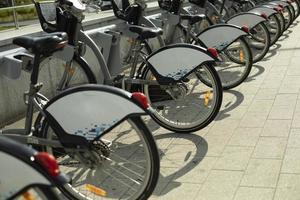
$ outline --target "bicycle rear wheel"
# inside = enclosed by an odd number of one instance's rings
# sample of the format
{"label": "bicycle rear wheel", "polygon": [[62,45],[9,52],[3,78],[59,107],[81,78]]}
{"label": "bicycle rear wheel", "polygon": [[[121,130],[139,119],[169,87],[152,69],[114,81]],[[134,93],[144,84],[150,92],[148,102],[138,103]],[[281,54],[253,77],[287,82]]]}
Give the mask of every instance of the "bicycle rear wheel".
{"label": "bicycle rear wheel", "polygon": [[[175,132],[188,133],[199,130],[209,124],[215,117],[218,113],[222,102],[222,88],[220,80],[213,66],[209,65],[202,65],[198,67],[182,81],[168,85],[157,85],[153,84],[143,86],[143,91],[147,97],[151,106],[154,110],[152,117],[158,124],[167,129]],[[155,83],[155,78],[151,72],[150,68],[146,67],[142,77],[144,79]],[[209,80],[211,87],[207,86],[200,81],[199,74]]]}
{"label": "bicycle rear wheel", "polygon": [[96,79],[93,73],[83,58],[79,57],[75,57],[69,65],[64,61],[52,57],[48,57],[42,61],[40,65],[40,69],[39,80],[43,83],[43,87],[41,93],[45,94],[49,98],[54,96],[61,91],[65,89],[83,84],[92,83],[96,83]]}
{"label": "bicycle rear wheel", "polygon": [[[222,60],[221,62],[216,62],[215,68],[220,78],[222,85],[223,89],[227,90],[235,87],[242,83],[248,76],[251,71],[252,65],[252,55],[249,47],[244,38],[239,38],[225,49],[221,52],[219,54]],[[209,84],[205,79],[203,79],[204,83]]]}
{"label": "bicycle rear wheel", "polygon": [[253,59],[253,63],[255,63],[261,60],[262,60],[269,50],[270,44],[270,34],[266,25],[262,22],[258,24],[250,30],[251,36],[248,36],[247,40],[246,40],[250,47]]}
{"label": "bicycle rear wheel", "polygon": [[[89,167],[74,156],[68,150],[67,154],[65,150],[45,146],[44,150],[55,155],[60,166],[60,170],[71,178],[71,183],[61,188],[60,189],[64,195],[70,199],[133,199],[147,199],[152,193],[158,180],[159,172],[159,162],[158,151],[153,137],[148,129],[139,117],[132,117],[126,120],[110,131],[102,135],[99,140],[95,141],[90,145],[93,152],[102,158],[94,168]],[[49,126],[47,121],[44,121],[41,133],[44,138],[53,139],[57,138],[53,130]]]}
{"label": "bicycle rear wheel", "polygon": [[280,22],[277,16],[275,15],[271,15],[273,16],[270,16],[268,21],[265,23],[267,27],[270,34],[270,43],[271,45],[275,44],[277,40],[278,40],[281,35],[282,31],[281,33],[281,27]]}

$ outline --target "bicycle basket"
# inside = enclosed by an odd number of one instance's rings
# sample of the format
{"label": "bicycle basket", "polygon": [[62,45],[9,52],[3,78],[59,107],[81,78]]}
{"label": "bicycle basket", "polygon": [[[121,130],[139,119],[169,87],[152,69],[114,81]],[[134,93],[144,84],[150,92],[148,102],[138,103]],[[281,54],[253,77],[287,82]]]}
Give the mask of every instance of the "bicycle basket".
{"label": "bicycle basket", "polygon": [[175,13],[176,14],[178,13],[182,2],[180,1],[182,0],[158,0],[158,3],[160,8],[169,12]]}
{"label": "bicycle basket", "polygon": [[189,0],[189,2],[198,6],[202,8],[206,7],[205,6],[206,0]]}
{"label": "bicycle basket", "polygon": [[57,11],[56,5],[55,2],[35,2],[34,0],[34,5],[35,5],[38,16],[42,29],[46,32],[53,32],[57,31],[56,25]]}
{"label": "bicycle basket", "polygon": [[127,21],[128,23],[137,25],[139,24],[139,20],[142,14],[143,9],[141,5],[135,3],[131,4],[130,3],[128,0],[111,0],[112,4],[113,11],[115,16],[120,19]]}

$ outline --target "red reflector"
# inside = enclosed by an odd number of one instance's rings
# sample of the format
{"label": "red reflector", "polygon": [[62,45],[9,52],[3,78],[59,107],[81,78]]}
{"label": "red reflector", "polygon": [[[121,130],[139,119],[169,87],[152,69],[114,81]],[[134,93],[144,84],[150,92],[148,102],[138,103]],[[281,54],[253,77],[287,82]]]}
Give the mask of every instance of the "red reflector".
{"label": "red reflector", "polygon": [[218,58],[219,55],[216,49],[214,48],[209,48],[207,49],[209,53],[210,52],[215,58]]}
{"label": "red reflector", "polygon": [[245,32],[249,33],[249,27],[244,25],[244,26],[241,27],[241,29]]}
{"label": "red reflector", "polygon": [[275,7],[274,10],[278,11],[276,12],[281,12],[282,10],[282,8],[278,6],[279,7]]}
{"label": "red reflector", "polygon": [[58,43],[56,47],[56,49],[60,49],[64,47],[68,44],[68,41],[65,41]]}
{"label": "red reflector", "polygon": [[148,109],[149,107],[149,103],[146,96],[142,93],[140,92],[133,92],[132,94],[132,98],[133,98],[139,102],[141,106],[145,109]]}
{"label": "red reflector", "polygon": [[266,18],[264,19],[268,19],[268,17],[266,13],[261,13],[261,17]]}
{"label": "red reflector", "polygon": [[48,171],[51,176],[55,177],[59,175],[60,173],[57,161],[56,160],[54,157],[46,152],[39,152],[35,157],[38,163],[44,167],[44,169]]}

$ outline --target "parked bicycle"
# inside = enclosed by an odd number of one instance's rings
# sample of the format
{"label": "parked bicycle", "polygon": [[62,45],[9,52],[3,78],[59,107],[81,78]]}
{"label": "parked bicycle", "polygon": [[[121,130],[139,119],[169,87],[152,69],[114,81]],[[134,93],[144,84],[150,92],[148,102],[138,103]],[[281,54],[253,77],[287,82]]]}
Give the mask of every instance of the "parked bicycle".
{"label": "parked bicycle", "polygon": [[[110,85],[121,87],[129,91],[144,91],[153,110],[152,118],[160,125],[172,131],[189,133],[201,129],[210,123],[215,117],[219,111],[222,100],[222,89],[220,80],[215,70],[212,66],[218,59],[216,49],[207,49],[187,44],[179,44],[163,47],[149,55],[142,49],[148,49],[147,40],[162,34],[162,30],[155,28],[149,28],[136,25],[134,14],[140,11],[140,8],[134,5],[129,8],[123,13],[123,17],[134,22],[129,24],[122,24],[114,29],[107,30],[97,33],[97,40],[93,41],[86,32],[83,32],[81,23],[83,18],[83,12],[86,7],[76,0],[66,1],[59,1],[56,5],[52,5],[57,12],[57,16],[52,20],[56,23],[50,23],[43,14],[43,3],[35,3],[43,29],[47,32],[56,31],[66,31],[69,36],[69,45],[76,51],[73,60],[67,63],[68,69],[64,69],[65,71],[60,80],[57,88],[60,90],[71,86],[70,80],[74,80],[73,74],[77,72],[84,73],[83,77],[96,77],[91,74],[84,72],[92,71],[82,57],[85,52],[83,47],[85,44],[96,58],[104,78],[103,83]],[[133,47],[131,50],[130,65],[127,69],[122,68],[119,45],[121,36],[127,35],[131,36]],[[102,48],[101,51],[95,42],[99,42]],[[202,84],[203,78],[209,85]],[[90,78],[84,80],[87,82]],[[72,73],[69,72],[71,68]]]}
{"label": "parked bicycle", "polygon": [[[70,199],[92,199],[97,196],[106,199],[148,199],[155,187],[159,173],[159,162],[158,151],[152,135],[141,119],[141,117],[151,112],[146,97],[140,93],[129,93],[119,89],[106,86],[94,85],[84,85],[65,90],[50,100],[38,92],[42,87],[42,83],[38,83],[39,67],[42,60],[61,50],[67,45],[67,35],[63,33],[53,33],[49,35],[34,38],[24,36],[13,39],[13,43],[25,48],[34,54],[34,61],[30,60],[26,54],[17,57],[24,62],[24,69],[30,73],[30,84],[29,91],[24,93],[24,99],[27,106],[24,129],[7,129],[1,130],[1,134],[22,143],[31,145],[40,150],[53,154],[59,163],[61,171],[71,178],[70,183],[58,187],[64,195]],[[34,109],[38,111],[38,116],[33,124]]]}

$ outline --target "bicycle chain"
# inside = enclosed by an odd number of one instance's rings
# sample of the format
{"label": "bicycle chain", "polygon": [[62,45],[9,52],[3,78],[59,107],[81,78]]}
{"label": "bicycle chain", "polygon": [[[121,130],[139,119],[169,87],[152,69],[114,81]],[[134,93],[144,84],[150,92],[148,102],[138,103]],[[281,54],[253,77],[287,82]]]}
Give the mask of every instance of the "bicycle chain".
{"label": "bicycle chain", "polygon": [[[92,150],[93,150],[98,154],[100,158],[104,156],[104,157],[108,157],[110,154],[110,149],[106,143],[101,140],[97,140],[99,141],[94,141],[92,145]],[[78,161],[76,161],[72,160],[72,161],[60,163],[58,164],[65,166],[69,166],[79,164],[81,163]]]}

